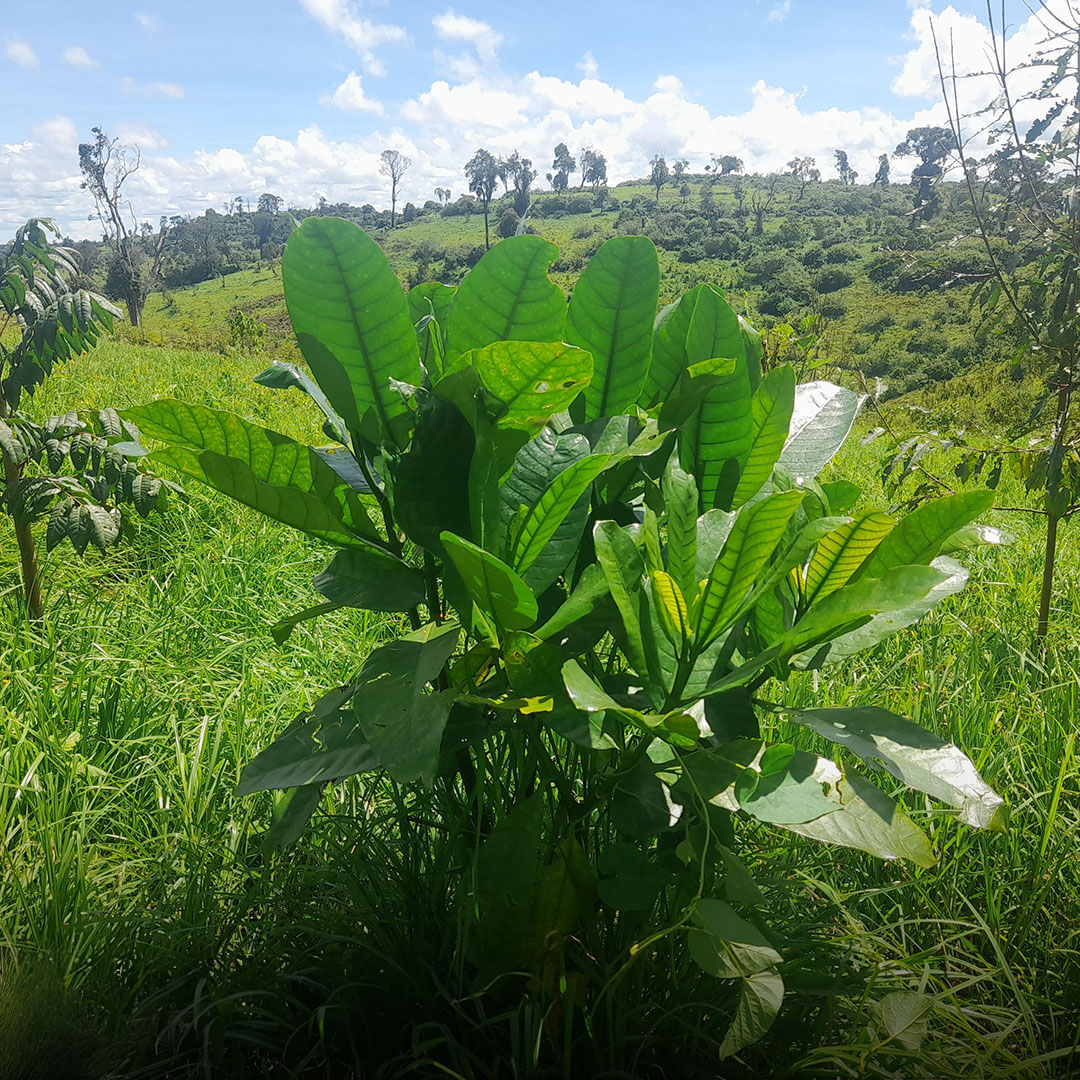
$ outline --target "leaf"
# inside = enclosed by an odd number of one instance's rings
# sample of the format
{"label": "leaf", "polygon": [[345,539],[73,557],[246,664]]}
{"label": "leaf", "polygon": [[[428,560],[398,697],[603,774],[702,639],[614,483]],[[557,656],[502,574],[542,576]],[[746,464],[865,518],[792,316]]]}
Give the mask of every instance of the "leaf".
{"label": "leaf", "polygon": [[929,868],[935,865],[934,856],[926,836],[897,803],[879,789],[852,770],[842,775],[833,761],[818,757],[815,778],[830,785],[828,799],[839,804],[838,810],[808,822],[787,824],[780,826],[800,835],[826,843],[859,849],[883,859],[905,858],[919,866]]}
{"label": "leaf", "polygon": [[691,955],[697,964],[710,974],[722,978],[745,978],[772,968],[783,959],[755,926],[743,919],[724,901],[703,897],[694,903],[690,916],[694,925],[688,932],[688,942]]}
{"label": "leaf", "polygon": [[[555,476],[536,504],[528,509],[514,542],[513,563],[515,571],[527,577],[528,572],[544,553],[560,527],[599,474],[608,466],[607,455],[597,456],[593,455],[574,462]],[[557,561],[565,567],[577,546],[580,536],[580,532],[575,536],[565,537],[565,558],[561,553]]]}
{"label": "leaf", "polygon": [[851,429],[863,400],[851,391],[824,381],[816,381],[799,385],[796,389],[794,408],[788,438],[777,464],[790,475],[810,479],[816,477],[841,447]]}
{"label": "leaf", "polygon": [[839,804],[829,801],[823,792],[823,784],[814,776],[818,756],[804,751],[796,751],[784,767],[769,772],[765,772],[765,758],[761,762],[761,774],[750,768],[741,773],[735,785],[734,794],[740,808],[757,819],[768,823],[781,825],[807,822],[839,809]]}
{"label": "leaf", "polygon": [[313,449],[275,431],[248,422],[233,413],[169,399],[162,399],[125,411],[123,418],[136,424],[145,436],[172,444],[170,451],[157,451],[149,457],[170,462],[193,477],[218,486],[213,478],[219,475],[229,488],[219,488],[272,518],[275,498],[287,506],[299,502],[289,492],[296,491],[323,505],[327,519],[336,520],[347,538],[351,533],[377,543],[382,542],[362,503],[348,484]]}
{"label": "leaf", "polygon": [[319,385],[354,437],[363,434],[373,442],[387,441],[403,447],[411,419],[410,409],[390,383],[391,379],[416,385],[421,381],[418,346],[405,295],[381,247],[356,225],[335,217],[309,217],[289,236],[282,262],[282,277],[287,308],[301,350]]}
{"label": "leaf", "polygon": [[653,570],[650,574],[650,586],[653,600],[660,615],[664,632],[678,651],[682,650],[687,639],[690,635],[688,609],[682,592],[671,576],[662,570]]}
{"label": "leaf", "polygon": [[633,668],[644,678],[650,678],[646,657],[639,610],[639,604],[645,568],[633,540],[612,521],[600,521],[594,527],[593,538],[597,559],[603,571],[611,595],[621,616],[625,638],[625,650]]}
{"label": "leaf", "polygon": [[449,558],[459,573],[480,617],[481,625],[497,645],[506,631],[530,628],[536,620],[538,612],[536,598],[518,574],[503,561],[469,541],[445,531],[440,538]]}
{"label": "leaf", "polygon": [[593,359],[590,353],[572,346],[555,342],[500,341],[462,354],[453,362],[455,370],[469,365],[477,372],[483,385],[501,404],[497,422],[500,427],[515,427],[534,434],[555,414],[564,411],[588,383],[593,371]]}
{"label": "leaf", "polygon": [[355,547],[337,552],[326,568],[314,577],[314,588],[334,604],[375,611],[408,611],[426,598],[425,580],[419,572],[390,555],[369,547]]}
{"label": "leaf", "polygon": [[316,403],[326,418],[331,437],[343,444],[347,444],[348,436],[344,423],[335,411],[326,396],[310,376],[296,365],[279,361],[254,376],[254,381],[258,384],[277,389],[296,387],[311,397]]}
{"label": "leaf", "polygon": [[353,699],[352,706],[361,723],[364,733],[380,761],[395,781],[404,784],[421,778],[429,787],[437,770],[441,740],[449,715],[451,700],[450,693],[422,694],[408,675],[378,679],[362,688]]}
{"label": "leaf", "polygon": [[280,621],[272,626],[270,632],[272,637],[276,644],[281,645],[288,639],[295,627],[302,622],[310,620],[340,609],[344,605],[334,602],[310,606]]}
{"label": "leaf", "polygon": [[658,833],[672,824],[673,806],[668,789],[657,775],[655,765],[646,758],[636,765],[618,781],[609,799],[608,808],[612,822],[618,830],[632,839],[640,841]]}
{"label": "leaf", "polygon": [[726,1032],[717,1055],[722,1060],[735,1054],[760,1039],[769,1029],[778,1013],[784,997],[784,984],[780,975],[767,969],[742,980],[741,991],[734,1019]]}
{"label": "leaf", "polygon": [[847,583],[880,542],[892,529],[895,522],[893,518],[878,511],[872,511],[831,531],[819,540],[816,550],[806,570],[804,588],[805,602],[811,604],[826,597]]}
{"label": "leaf", "polygon": [[464,352],[502,341],[556,342],[562,340],[566,314],[566,298],[547,276],[548,267],[558,256],[558,248],[538,236],[524,235],[505,239],[489,250],[463,279],[450,310],[447,323],[447,359],[453,361]]}
{"label": "leaf", "polygon": [[586,567],[571,593],[546,623],[535,631],[537,636],[546,639],[557,639],[576,624],[589,619],[602,606],[602,602],[610,599],[608,584],[602,568],[599,564],[592,564]]}
{"label": "leaf", "polygon": [[325,784],[319,782],[285,790],[274,803],[271,824],[263,841],[262,848],[264,853],[269,853],[296,842],[302,834],[314,812],[318,807]]}
{"label": "leaf", "polygon": [[[500,515],[503,532],[507,537],[507,546],[513,539],[510,523],[522,506],[528,512],[539,503],[556,477],[569,466],[589,455],[589,444],[585,437],[578,434],[558,434],[549,427],[545,427],[518,451],[512,469],[500,488]],[[564,571],[576,552],[588,519],[589,497],[584,492],[567,514],[525,575],[525,581],[540,595]],[[502,553],[509,554],[507,547],[500,547]]]}
{"label": "leaf", "polygon": [[857,573],[857,577],[880,577],[883,572],[898,565],[928,564],[937,556],[948,539],[961,528],[992,507],[994,500],[993,491],[975,490],[960,493],[929,501],[902,518],[867,558]]}
{"label": "leaf", "polygon": [[700,577],[696,574],[698,550],[697,488],[692,477],[680,468],[672,456],[661,483],[667,519],[667,548],[668,570],[684,596],[693,596]]}
{"label": "leaf", "polygon": [[894,1042],[904,1049],[913,1052],[918,1052],[929,1031],[928,1015],[934,1008],[934,999],[927,995],[911,991],[896,991],[887,995],[879,1002],[872,1006],[871,1013],[880,1033],[886,1041]]}
{"label": "leaf", "polygon": [[970,759],[955,746],[914,723],[882,708],[858,707],[796,711],[790,715],[791,719],[810,728],[833,743],[844,746],[872,767],[882,766],[908,786],[937,798],[960,810],[960,819],[973,827],[1004,831],[1005,802],[982,780]]}
{"label": "leaf", "polygon": [[651,909],[662,889],[674,880],[673,876],[660,866],[636,845],[619,841],[602,850],[598,862],[598,869],[601,875],[597,888],[600,899],[608,906],[618,910],[635,910],[646,911]]}
{"label": "leaf", "polygon": [[595,254],[574,286],[567,314],[565,340],[591,353],[594,359],[593,377],[584,392],[586,421],[627,412],[638,400],[649,369],[659,286],[659,264],[654,244],[645,237],[618,236],[608,239]]}
{"label": "leaf", "polygon": [[700,648],[718,635],[736,618],[741,606],[776,549],[805,494],[801,491],[793,490],[773,494],[741,510],[710,575],[700,587],[691,610],[691,623]]}
{"label": "leaf", "polygon": [[421,363],[431,380],[435,381],[442,373],[445,334],[448,314],[457,292],[457,288],[437,282],[429,282],[416,285],[408,291],[407,298],[411,321],[416,329]]}
{"label": "leaf", "polygon": [[794,372],[790,365],[784,365],[773,370],[755,391],[751,403],[751,414],[753,426],[752,444],[743,465],[731,504],[732,508],[738,508],[759,492],[769,479],[787,438],[794,406],[795,388]]}

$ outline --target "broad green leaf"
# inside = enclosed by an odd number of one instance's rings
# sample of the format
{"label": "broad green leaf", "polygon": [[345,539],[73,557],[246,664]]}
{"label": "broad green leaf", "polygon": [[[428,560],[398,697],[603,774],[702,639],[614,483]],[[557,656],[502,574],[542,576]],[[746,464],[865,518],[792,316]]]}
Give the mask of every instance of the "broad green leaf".
{"label": "broad green leaf", "polygon": [[462,354],[452,362],[454,369],[470,366],[477,372],[483,385],[501,404],[497,422],[500,427],[513,427],[535,434],[554,414],[564,411],[588,383],[593,371],[593,359],[590,353],[572,346],[556,342],[500,341]]}
{"label": "broad green leaf", "polygon": [[696,574],[698,551],[698,522],[697,515],[698,493],[693,478],[682,470],[673,456],[670,460],[662,481],[662,490],[667,519],[666,523],[668,571],[679,587],[684,597],[693,597],[700,577]]}
{"label": "broad green leaf", "polygon": [[336,544],[346,546],[360,542],[352,531],[317,497],[298,488],[268,484],[258,479],[244,462],[208,451],[201,452],[180,446],[172,446],[152,453],[145,460],[169,465],[191,478],[201,481],[265,515],[299,530]]}
{"label": "broad green leaf", "polygon": [[425,580],[420,573],[393,556],[370,547],[354,547],[338,552],[324,570],[314,577],[314,588],[334,604],[376,611],[408,611],[426,598]]}
{"label": "broad green leaf", "polygon": [[524,235],[505,239],[490,249],[462,281],[450,310],[447,325],[447,356],[452,362],[462,353],[501,341],[559,342],[563,337],[566,313],[566,298],[547,276],[548,268],[558,256],[558,248],[538,236]]}
{"label": "broad green leaf", "polygon": [[879,511],[871,511],[829,533],[820,539],[813,557],[806,570],[804,587],[805,603],[811,604],[826,597],[847,583],[858,568],[891,530],[895,523],[893,518]]}
{"label": "broad green leaf", "polygon": [[262,845],[263,852],[268,853],[297,842],[318,806],[325,784],[318,782],[285,790],[274,803],[271,823]]}
{"label": "broad green leaf", "polygon": [[801,491],[793,490],[773,494],[741,510],[709,577],[700,586],[691,611],[691,623],[700,646],[706,644],[724,630],[734,618],[776,549],[805,494]]}
{"label": "broad green leaf", "polygon": [[720,843],[716,847],[721,857],[724,875],[723,884],[725,896],[732,902],[756,905],[764,903],[764,896],[754,880],[744,862],[729,849]]}
{"label": "broad green leaf", "polygon": [[1008,531],[997,527],[972,524],[959,529],[946,540],[941,549],[940,554],[945,555],[983,545],[991,546],[1008,545],[1015,541],[1014,535]]}
{"label": "broad green leaf", "polygon": [[759,820],[780,825],[807,822],[838,809],[838,804],[829,801],[823,793],[821,782],[815,779],[816,755],[797,750],[788,763],[781,768],[766,772],[763,758],[760,773],[752,769],[744,770],[735,785],[734,794],[740,808]]}
{"label": "broad green leaf", "polygon": [[878,1038],[881,1043],[891,1042],[911,1052],[918,1052],[929,1031],[928,1016],[934,1007],[934,999],[928,995],[911,991],[897,991],[887,995],[871,1007],[871,1014],[878,1030]]}
{"label": "broad green leaf", "polygon": [[743,979],[735,1016],[725,1035],[718,1052],[718,1057],[722,1060],[735,1054],[759,1040],[770,1028],[778,1013],[784,997],[784,984],[780,975],[772,970],[765,970]]}
{"label": "broad green leaf", "polygon": [[739,316],[738,321],[746,352],[748,372],[752,390],[756,392],[762,377],[762,348],[761,335],[743,316]]}
{"label": "broad green leaf", "polygon": [[795,389],[795,377],[791,365],[784,365],[773,370],[754,392],[751,404],[751,414],[753,426],[752,444],[742,467],[731,505],[735,509],[744,504],[762,488],[769,479],[787,438],[794,405]]}
{"label": "broad green leaf", "polygon": [[[589,443],[583,435],[573,434],[559,435],[549,427],[544,427],[537,436],[518,451],[512,469],[500,488],[500,509],[501,525],[507,546],[513,539],[510,525],[522,506],[527,514],[540,502],[556,477],[571,465],[589,454]],[[526,582],[539,595],[558,578],[575,555],[588,519],[590,497],[584,492],[574,504],[525,575]],[[508,546],[500,547],[500,554],[509,556]]]}
{"label": "broad green leaf", "polygon": [[710,510],[697,519],[697,550],[694,574],[695,584],[709,577],[720,554],[737,520],[736,514],[718,510]]}
{"label": "broad green leaf", "polygon": [[405,294],[382,249],[356,225],[335,217],[310,217],[291,233],[282,261],[282,277],[287,308],[301,350],[319,385],[355,437],[361,433],[374,442],[385,440],[403,446],[410,425],[411,411],[389,380],[418,385],[421,379],[418,345]]}
{"label": "broad green leaf", "polygon": [[796,388],[794,408],[788,438],[777,464],[792,477],[815,478],[841,447],[851,429],[862,402],[854,392],[824,381],[801,384]]}
{"label": "broad green leaf", "polygon": [[688,932],[688,941],[691,957],[708,973],[721,978],[744,978],[774,968],[782,959],[757,928],[742,918],[727,904],[720,900],[705,898],[696,901],[690,914],[694,925]]}
{"label": "broad green leaf", "polygon": [[[143,435],[172,445],[170,449],[150,456],[168,462],[193,477],[218,486],[213,477],[220,477],[227,486],[219,489],[262,512],[301,529],[294,505],[316,502],[324,507],[325,516],[340,523],[339,530],[382,544],[364,506],[349,485],[312,448],[269,429],[248,422],[233,413],[169,399],[163,399],[125,411],[123,418],[136,424]],[[272,511],[276,500],[289,520]],[[296,500],[293,491],[310,497],[306,500]],[[324,523],[317,535],[333,531]]]}
{"label": "broad green leaf", "polygon": [[899,565],[928,564],[940,553],[943,546],[952,535],[993,506],[994,493],[986,490],[976,490],[956,494],[929,501],[903,517],[867,558],[858,571],[858,577],[880,577],[883,572]]}
{"label": "broad green leaf", "polygon": [[457,291],[456,287],[436,282],[417,284],[407,294],[410,318],[416,330],[421,363],[431,380],[435,381],[442,373],[447,317]]}
{"label": "broad green leaf", "polygon": [[594,528],[593,537],[597,559],[603,571],[611,595],[619,611],[623,626],[627,656],[633,668],[644,678],[651,678],[647,663],[640,614],[640,602],[645,566],[632,539],[614,521],[599,521]]}
{"label": "broad green leaf", "polygon": [[544,552],[559,528],[598,475],[607,467],[607,456],[590,456],[578,460],[556,475],[537,503],[528,509],[514,542],[513,564],[516,571],[528,578],[528,572]]}
{"label": "broad green leaf", "polygon": [[438,624],[430,622],[416,630],[403,635],[372,651],[364,662],[361,671],[361,683],[384,678],[407,677],[417,693],[435,680],[454,651],[461,632],[461,626],[452,620]]}
{"label": "broad green leaf", "polygon": [[591,352],[595,363],[592,379],[584,391],[586,420],[624,413],[637,402],[649,369],[659,286],[659,267],[655,246],[646,237],[612,237],[601,246],[575,284],[567,314],[565,341]]}
{"label": "broad green leaf", "polygon": [[678,815],[673,818],[673,806],[668,789],[657,774],[656,767],[649,759],[639,762],[618,781],[608,802],[608,808],[612,823],[622,834],[639,841],[655,835],[671,825]]}
{"label": "broad green leaf", "polygon": [[832,742],[844,746],[872,767],[884,766],[891,774],[911,787],[941,800],[959,809],[961,820],[976,828],[1004,830],[1004,801],[982,780],[970,759],[955,746],[914,723],[882,708],[858,707],[798,711],[790,714],[791,719],[810,728]]}
{"label": "broad green leaf", "polygon": [[348,435],[344,424],[314,380],[296,364],[277,361],[254,377],[255,383],[277,389],[297,388],[312,398],[326,417],[324,428],[328,436],[343,444],[348,444]]}
{"label": "broad green leaf", "polygon": [[653,600],[660,615],[664,632],[675,647],[677,651],[682,649],[689,635],[689,615],[686,602],[681,589],[671,576],[662,570],[652,570],[650,574],[650,587]]}
{"label": "broad green leaf", "polygon": [[636,845],[619,841],[602,851],[598,861],[598,869],[601,876],[596,888],[600,898],[606,905],[617,910],[633,910],[646,911],[651,909],[662,889],[674,880],[673,876],[659,865]]}
{"label": "broad green leaf", "polygon": [[525,583],[513,569],[497,557],[456,535],[444,532],[440,538],[449,558],[460,575],[486,632],[498,643],[506,631],[530,628],[536,620],[538,611],[536,598]]}
{"label": "broad green leaf", "polygon": [[839,809],[809,822],[788,824],[780,826],[800,835],[826,843],[859,849],[884,859],[903,858],[923,867],[934,867],[935,859],[927,837],[897,803],[879,789],[851,769],[842,775],[833,761],[818,757],[814,776],[828,787],[828,798],[839,805]]}
{"label": "broad green leaf", "polygon": [[607,579],[600,564],[592,564],[586,567],[573,590],[548,621],[536,631],[537,636],[546,639],[558,638],[561,634],[576,623],[588,618],[610,594]]}
{"label": "broad green leaf", "polygon": [[363,687],[353,699],[351,705],[372,748],[393,779],[399,783],[406,783],[420,779],[430,786],[438,766],[440,745],[449,714],[452,699],[448,693],[423,694],[408,675],[377,679]]}

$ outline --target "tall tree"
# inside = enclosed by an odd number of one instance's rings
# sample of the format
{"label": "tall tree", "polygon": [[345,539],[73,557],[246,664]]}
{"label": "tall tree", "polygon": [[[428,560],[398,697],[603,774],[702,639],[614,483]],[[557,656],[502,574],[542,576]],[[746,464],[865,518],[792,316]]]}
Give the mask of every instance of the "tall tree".
{"label": "tall tree", "polygon": [[275,214],[279,213],[284,202],[283,198],[271,193],[265,193],[260,195],[257,201],[257,212],[271,214]]}
{"label": "tall tree", "polygon": [[169,230],[167,219],[163,217],[159,234],[151,246],[152,261],[149,267],[139,245],[137,220],[123,186],[140,167],[142,154],[137,146],[126,146],[108,135],[101,127],[93,127],[93,141],[78,146],[80,172],[83,177],[81,187],[91,193],[105,237],[114,250],[109,275],[115,298],[124,301],[131,325],[139,327],[146,298],[157,277]]}
{"label": "tall tree", "polygon": [[774,202],[777,194],[777,183],[779,174],[771,173],[767,178],[767,182],[764,188],[756,186],[751,188],[749,196],[750,208],[755,217],[754,235],[762,235],[764,230],[764,219]]}
{"label": "tall tree", "polygon": [[485,247],[490,248],[489,219],[489,209],[497,181],[500,177],[500,162],[486,149],[482,148],[477,150],[465,167],[469,190],[478,198],[482,205],[485,225]]}
{"label": "tall tree", "polygon": [[551,179],[553,190],[562,193],[568,189],[570,175],[577,170],[577,162],[565,143],[560,143],[555,147],[552,167],[553,171]]}
{"label": "tall tree", "polygon": [[878,163],[878,168],[873,181],[873,185],[888,186],[890,175],[890,170],[889,155],[884,153],[879,156]]}
{"label": "tall tree", "polygon": [[514,192],[514,206],[516,213],[520,216],[524,215],[529,206],[529,191],[532,183],[537,175],[537,170],[533,169],[531,160],[522,156],[516,149],[513,154],[501,164],[505,172],[505,181]]}
{"label": "tall tree", "polygon": [[706,165],[706,171],[712,171],[715,177],[742,173],[745,164],[742,159],[733,155],[713,155],[711,157],[711,167]]}
{"label": "tall tree", "polygon": [[853,185],[856,181],[858,173],[851,167],[846,150],[838,149],[835,152],[835,162],[841,183],[847,186]]}
{"label": "tall tree", "polygon": [[940,202],[935,189],[944,172],[943,163],[956,144],[955,136],[948,128],[925,126],[908,130],[903,142],[896,147],[894,154],[899,157],[914,156],[919,158],[920,162],[912,171],[912,183],[916,185],[913,221],[919,217],[929,221],[939,209]]}
{"label": "tall tree", "polygon": [[816,159],[812,156],[794,157],[787,164],[790,173],[800,184],[798,200],[802,198],[808,183],[820,181],[821,177],[820,171],[816,166]]}
{"label": "tall tree", "polygon": [[391,228],[395,228],[396,220],[396,200],[399,183],[412,164],[411,159],[396,149],[384,149],[381,154],[380,174],[389,177],[391,184]]}
{"label": "tall tree", "polygon": [[681,185],[684,176],[689,166],[689,161],[686,159],[678,159],[672,163],[671,170],[671,175],[674,183]]}
{"label": "tall tree", "polygon": [[604,154],[590,147],[582,149],[580,157],[581,175],[581,188],[588,182],[595,192],[601,186],[606,184],[607,176],[606,158]]}
{"label": "tall tree", "polygon": [[663,155],[655,155],[650,163],[651,169],[649,179],[651,185],[655,188],[657,203],[659,200],[662,188],[669,182],[670,176],[669,168]]}

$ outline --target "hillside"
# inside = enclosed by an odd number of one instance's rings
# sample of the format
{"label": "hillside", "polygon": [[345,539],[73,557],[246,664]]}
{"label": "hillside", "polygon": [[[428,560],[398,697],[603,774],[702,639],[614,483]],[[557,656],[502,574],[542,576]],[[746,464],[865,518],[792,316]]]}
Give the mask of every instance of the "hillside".
{"label": "hillside", "polygon": [[[986,259],[960,186],[945,184],[940,188],[940,213],[929,222],[913,220],[911,187],[843,186],[835,182],[803,185],[786,176],[773,185],[762,177],[717,180],[691,176],[686,195],[655,191],[643,183],[623,184],[609,191],[535,195],[523,227],[552,241],[560,250],[551,276],[567,293],[592,254],[611,235],[644,233],[660,249],[664,304],[701,281],[722,285],[733,304],[764,330],[781,327],[769,340],[782,357],[824,367],[829,374],[855,380],[859,373],[886,384],[885,397],[905,396],[940,424],[981,422],[1005,429],[1030,411],[1037,383],[1008,363],[1016,348],[1008,335],[984,333],[971,309],[972,290],[987,272]],[[137,342],[214,347],[226,339],[225,319],[237,310],[266,325],[268,347],[292,348],[277,265],[280,245],[248,250],[256,263],[185,288],[168,288],[149,297],[141,330],[127,333]],[[382,224],[387,215],[370,207],[332,206],[324,210],[356,220],[379,240],[406,287],[427,279],[456,284],[484,251],[484,219],[467,200],[440,208],[433,202],[408,210],[393,231]],[[489,217],[492,242],[520,227],[509,196],[493,201]],[[793,348],[784,324],[814,331],[809,353]],[[221,225],[242,236],[245,222],[214,215]],[[183,260],[179,253],[164,278],[176,280]],[[238,239],[231,250],[232,265],[242,262]],[[960,376],[961,392],[947,385]]]}

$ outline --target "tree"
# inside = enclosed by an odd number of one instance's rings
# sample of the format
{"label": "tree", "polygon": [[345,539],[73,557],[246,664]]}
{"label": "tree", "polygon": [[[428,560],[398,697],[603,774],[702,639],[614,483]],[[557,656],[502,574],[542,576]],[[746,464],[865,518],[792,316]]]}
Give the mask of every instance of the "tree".
{"label": "tree", "polygon": [[284,203],[284,199],[271,193],[265,193],[260,195],[257,201],[257,212],[274,215],[280,212]]}
{"label": "tree", "polygon": [[592,148],[584,148],[581,152],[580,158],[581,174],[581,182],[580,187],[584,187],[586,183],[590,184],[594,191],[606,184],[607,180],[606,158],[604,154]]}
{"label": "tree", "polygon": [[524,216],[528,208],[530,187],[538,172],[532,168],[532,160],[521,156],[516,149],[511,156],[501,163],[505,182],[514,192],[514,206],[516,213],[520,216]]}
{"label": "tree", "polygon": [[846,150],[837,149],[835,152],[835,162],[841,183],[847,186],[853,185],[856,181],[858,174],[850,165]]}
{"label": "tree", "polygon": [[80,172],[83,177],[81,188],[91,193],[106,241],[113,247],[114,279],[120,289],[115,298],[124,301],[132,326],[139,326],[146,297],[156,280],[169,231],[167,220],[163,217],[161,231],[151,247],[152,262],[149,268],[138,242],[137,220],[123,186],[140,167],[142,154],[137,146],[126,146],[108,135],[101,127],[93,127],[93,141],[78,146]]}
{"label": "tree", "polygon": [[888,153],[879,155],[878,164],[878,168],[873,181],[873,185],[888,186],[890,174],[890,166]]}
{"label": "tree", "polygon": [[553,171],[551,178],[552,188],[561,194],[568,189],[570,175],[577,170],[577,161],[570,153],[566,143],[560,143],[555,147],[552,167]]}
{"label": "tree", "polygon": [[381,154],[380,174],[389,177],[391,182],[391,228],[395,228],[396,218],[396,200],[399,183],[412,164],[411,159],[396,149],[384,149]]}
{"label": "tree", "polygon": [[674,161],[671,167],[671,174],[673,182],[680,185],[689,166],[689,161],[685,158]]}
{"label": "tree", "polygon": [[790,173],[800,184],[798,199],[801,201],[808,183],[819,182],[821,178],[820,170],[816,166],[816,159],[812,156],[796,157],[786,163]]}
{"label": "tree", "polygon": [[447,188],[437,187],[434,190],[436,198],[443,207],[449,205],[452,195],[451,190]]}
{"label": "tree", "polygon": [[743,171],[744,163],[742,159],[733,155],[715,155],[711,156],[711,167],[706,165],[706,172],[712,170],[714,177],[738,174]]}
{"label": "tree", "polygon": [[649,177],[649,181],[656,191],[656,199],[658,203],[662,187],[668,183],[670,178],[670,171],[663,155],[655,155],[650,163],[651,169]]}
{"label": "tree", "polygon": [[485,248],[490,248],[489,219],[489,210],[496,184],[500,176],[500,162],[484,148],[477,150],[465,167],[469,190],[478,198],[482,206],[485,228]]}
{"label": "tree", "polygon": [[948,128],[926,126],[908,130],[903,142],[898,145],[893,153],[897,156],[915,156],[920,159],[919,163],[912,171],[912,182],[916,187],[912,223],[918,218],[929,221],[940,209],[940,200],[935,189],[944,173],[943,163],[956,145],[955,136]]}
{"label": "tree", "polygon": [[749,197],[750,207],[755,219],[754,235],[762,235],[764,230],[764,217],[774,203],[776,197],[779,174],[773,172],[767,178],[767,182],[764,188],[757,186],[751,188]]}
{"label": "tree", "polygon": [[686,204],[688,199],[692,193],[692,190],[688,182],[683,182],[679,191],[684,207]]}

